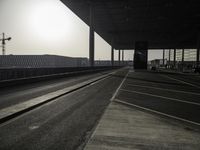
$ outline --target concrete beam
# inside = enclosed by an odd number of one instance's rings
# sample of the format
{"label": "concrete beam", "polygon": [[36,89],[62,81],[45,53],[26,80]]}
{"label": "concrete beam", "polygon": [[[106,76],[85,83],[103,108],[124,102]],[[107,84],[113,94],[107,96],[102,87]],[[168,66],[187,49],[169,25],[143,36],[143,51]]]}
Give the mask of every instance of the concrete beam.
{"label": "concrete beam", "polygon": [[174,57],[173,66],[175,69],[176,65],[176,49],[174,49]]}
{"label": "concrete beam", "polygon": [[90,8],[90,14],[89,18],[90,20],[90,24],[89,39],[89,58],[90,66],[93,67],[94,65],[94,43],[95,45],[94,40],[94,7],[91,3]]}
{"label": "concrete beam", "polygon": [[114,49],[112,45],[111,48],[111,65],[114,66]]}
{"label": "concrete beam", "polygon": [[124,66],[124,50],[122,50],[122,63]]}
{"label": "concrete beam", "polygon": [[147,69],[148,53],[148,41],[137,41],[135,42],[135,46],[134,61],[134,69]]}
{"label": "concrete beam", "polygon": [[184,58],[185,52],[184,54],[185,50],[183,48],[182,50],[182,63],[181,64],[182,68],[182,72],[184,68]]}
{"label": "concrete beam", "polygon": [[165,49],[163,49],[163,67],[165,64]]}
{"label": "concrete beam", "polygon": [[121,50],[118,50],[118,61],[120,67],[121,61]]}
{"label": "concrete beam", "polygon": [[200,59],[200,55],[199,57],[200,53],[200,48],[197,49],[196,64],[197,68],[199,65]]}
{"label": "concrete beam", "polygon": [[169,49],[169,68],[171,65],[171,49]]}

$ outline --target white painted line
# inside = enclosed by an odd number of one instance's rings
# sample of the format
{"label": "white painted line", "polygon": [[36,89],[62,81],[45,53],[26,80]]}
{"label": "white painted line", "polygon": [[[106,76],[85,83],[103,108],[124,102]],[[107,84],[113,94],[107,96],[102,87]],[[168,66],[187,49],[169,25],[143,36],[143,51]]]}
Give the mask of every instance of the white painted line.
{"label": "white painted line", "polygon": [[155,113],[161,115],[169,117],[175,119],[186,122],[192,124],[200,126],[200,123],[195,122],[185,119],[171,115],[164,113],[151,109],[147,108],[137,105],[122,101],[118,99],[115,99],[114,102],[117,102],[131,106],[133,106],[141,109]]}
{"label": "white painted line", "polygon": [[114,101],[113,100],[116,96],[118,92],[127,78],[129,73],[129,70],[121,83],[115,92],[110,100],[110,101]]}
{"label": "white painted line", "polygon": [[194,84],[184,81],[177,79],[176,79],[172,77],[170,77],[166,75],[159,75],[167,78],[168,78],[172,80],[178,81],[178,82],[186,84],[197,88],[200,88],[200,86]]}
{"label": "white painted line", "polygon": [[187,101],[174,98],[167,97],[163,96],[159,96],[159,95],[152,94],[141,92],[136,91],[132,90],[121,89],[119,90],[133,93],[135,93],[144,95],[156,97],[169,100],[174,101],[183,102],[181,103],[186,103],[194,105],[196,105],[200,106],[200,103],[191,102]]}
{"label": "white painted line", "polygon": [[132,86],[141,87],[155,89],[167,91],[176,92],[188,94],[196,95],[200,95],[200,93],[192,92],[185,91],[179,90],[167,89],[161,88],[150,86],[146,86],[134,84],[128,84],[126,85]]}

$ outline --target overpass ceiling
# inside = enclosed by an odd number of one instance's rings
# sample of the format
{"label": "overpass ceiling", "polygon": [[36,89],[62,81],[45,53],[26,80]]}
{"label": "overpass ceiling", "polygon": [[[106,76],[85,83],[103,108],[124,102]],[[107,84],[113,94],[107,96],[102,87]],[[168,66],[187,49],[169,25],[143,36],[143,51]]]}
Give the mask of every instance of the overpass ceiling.
{"label": "overpass ceiling", "polygon": [[200,4],[199,0],[60,0],[77,15],[87,24],[89,25],[89,19],[90,5],[94,6],[94,27],[96,32],[105,40],[116,49],[134,49],[134,45],[135,41],[149,41],[149,49],[170,48],[197,48],[197,41],[200,29]]}

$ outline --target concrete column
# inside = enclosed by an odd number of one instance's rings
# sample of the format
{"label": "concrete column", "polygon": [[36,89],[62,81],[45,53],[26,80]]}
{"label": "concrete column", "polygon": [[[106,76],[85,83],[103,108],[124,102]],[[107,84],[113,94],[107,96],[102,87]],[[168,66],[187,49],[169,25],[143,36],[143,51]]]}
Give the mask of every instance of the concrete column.
{"label": "concrete column", "polygon": [[122,50],[122,63],[124,66],[124,50]]}
{"label": "concrete column", "polygon": [[171,65],[171,49],[169,49],[169,68]]}
{"label": "concrete column", "polygon": [[114,49],[112,45],[111,48],[111,65],[114,66]]}
{"label": "concrete column", "polygon": [[165,64],[165,49],[163,49],[163,67]]}
{"label": "concrete column", "polygon": [[199,54],[200,56],[200,48],[198,48],[197,51],[196,62],[196,66],[199,67],[199,66],[200,62],[199,64],[200,58]]}
{"label": "concrete column", "polygon": [[184,68],[184,49],[182,49],[182,62],[181,64],[182,68],[182,72]]}
{"label": "concrete column", "polygon": [[175,69],[176,67],[176,49],[174,49],[174,64],[173,65]]}
{"label": "concrete column", "polygon": [[148,41],[137,41],[135,42],[135,46],[134,61],[134,69],[147,69],[148,55]]}
{"label": "concrete column", "polygon": [[121,61],[121,50],[118,50],[118,63],[120,67]]}
{"label": "concrete column", "polygon": [[93,67],[94,65],[94,43],[95,45],[94,40],[94,7],[91,3],[90,8],[90,17],[89,15],[90,22],[90,26],[89,41],[89,58],[90,66]]}

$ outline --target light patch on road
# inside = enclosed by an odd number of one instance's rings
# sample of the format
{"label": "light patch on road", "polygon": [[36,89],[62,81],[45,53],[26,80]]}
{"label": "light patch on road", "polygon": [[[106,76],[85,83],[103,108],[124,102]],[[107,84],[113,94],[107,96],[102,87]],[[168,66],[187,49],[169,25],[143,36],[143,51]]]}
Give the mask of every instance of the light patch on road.
{"label": "light patch on road", "polygon": [[34,130],[39,128],[39,126],[35,125],[31,126],[29,126],[29,130]]}

